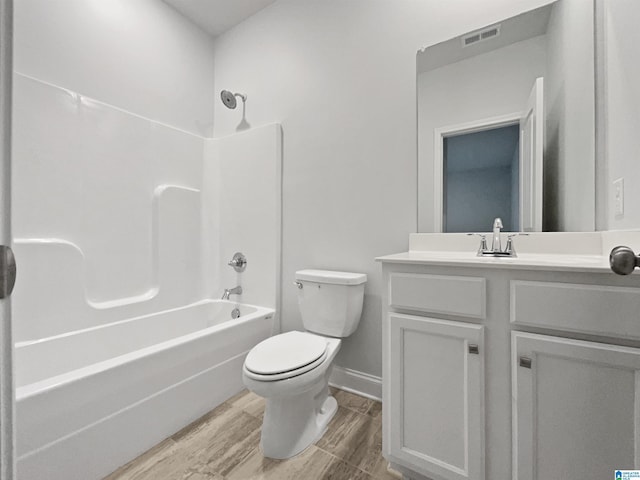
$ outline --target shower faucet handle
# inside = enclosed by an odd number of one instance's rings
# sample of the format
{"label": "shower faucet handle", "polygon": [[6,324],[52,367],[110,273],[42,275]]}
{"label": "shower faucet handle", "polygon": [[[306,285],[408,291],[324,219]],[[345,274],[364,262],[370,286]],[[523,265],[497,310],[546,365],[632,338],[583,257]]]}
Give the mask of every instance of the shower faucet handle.
{"label": "shower faucet handle", "polygon": [[236,252],[233,257],[231,261],[228,262],[228,265],[233,267],[236,272],[242,272],[246,269],[247,261],[245,256],[240,252]]}

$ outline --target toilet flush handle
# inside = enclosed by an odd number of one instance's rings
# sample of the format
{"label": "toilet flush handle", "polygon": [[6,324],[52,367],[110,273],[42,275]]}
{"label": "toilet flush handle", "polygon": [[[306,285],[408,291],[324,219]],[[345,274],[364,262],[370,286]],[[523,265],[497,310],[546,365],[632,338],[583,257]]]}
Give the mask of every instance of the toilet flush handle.
{"label": "toilet flush handle", "polygon": [[303,284],[302,283],[298,281],[294,281],[293,283],[298,289],[302,289],[303,288]]}

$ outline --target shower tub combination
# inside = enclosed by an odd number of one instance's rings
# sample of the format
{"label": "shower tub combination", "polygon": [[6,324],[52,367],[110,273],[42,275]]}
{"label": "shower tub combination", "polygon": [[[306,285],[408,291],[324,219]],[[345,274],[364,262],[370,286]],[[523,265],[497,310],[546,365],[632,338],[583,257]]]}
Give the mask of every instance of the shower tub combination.
{"label": "shower tub combination", "polygon": [[[241,370],[246,354],[254,345],[272,334],[274,310],[226,301],[204,300],[187,306],[38,340],[18,343],[15,350],[16,384],[18,480],[55,479],[100,479],[243,389]],[[241,317],[232,320],[231,313],[238,306]]]}
{"label": "shower tub combination", "polygon": [[[14,157],[13,184],[14,247],[21,268],[13,297],[16,382],[17,469],[19,480],[97,480],[191,422],[242,389],[242,365],[247,351],[271,334],[275,310],[239,304],[240,318],[230,318],[236,303],[199,299],[215,286],[232,286],[238,277],[213,263],[240,248],[256,262],[242,284],[254,304],[277,306],[280,264],[282,128],[275,123],[221,138],[204,138],[115,107],[60,86],[17,73],[14,77]],[[226,103],[231,105],[247,98],[232,92]],[[131,164],[135,164],[137,175],[121,176]],[[243,179],[243,188],[236,188],[239,174]]]}

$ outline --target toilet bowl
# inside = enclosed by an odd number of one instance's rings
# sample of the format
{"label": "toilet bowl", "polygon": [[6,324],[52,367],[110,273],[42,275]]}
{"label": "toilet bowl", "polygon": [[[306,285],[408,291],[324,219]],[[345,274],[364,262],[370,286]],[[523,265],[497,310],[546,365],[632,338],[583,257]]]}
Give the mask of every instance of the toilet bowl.
{"label": "toilet bowl", "polygon": [[[250,390],[266,399],[266,405],[262,429],[261,447],[264,455],[271,458],[284,459],[298,454],[322,436],[329,422],[337,410],[337,401],[329,395],[328,383],[334,359],[341,345],[341,339],[327,338],[305,332],[292,331],[267,339],[253,349],[248,356],[243,368],[243,378],[245,386]],[[280,353],[284,356],[287,352],[286,341],[290,341],[293,348],[305,340],[304,336],[324,342],[323,352],[318,358],[299,368],[295,368],[293,362],[289,371],[274,373],[260,373],[252,369],[251,354],[269,346],[268,342],[273,339],[283,348]]]}
{"label": "toilet bowl", "polygon": [[254,347],[246,357],[243,367],[243,380],[246,387],[266,400],[266,404],[261,437],[261,448],[266,457],[281,459],[289,458],[301,452],[320,438],[337,410],[337,402],[329,393],[328,383],[335,357],[341,347],[341,337],[346,337],[355,331],[361,315],[366,275],[318,270],[303,270],[295,273],[299,303],[306,331],[291,331],[268,338]]}

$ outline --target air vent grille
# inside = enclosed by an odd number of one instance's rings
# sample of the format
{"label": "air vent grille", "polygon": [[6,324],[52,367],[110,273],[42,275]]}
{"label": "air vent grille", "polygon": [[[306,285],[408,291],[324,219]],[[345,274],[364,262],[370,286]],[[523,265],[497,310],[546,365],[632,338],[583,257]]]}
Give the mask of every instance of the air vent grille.
{"label": "air vent grille", "polygon": [[482,30],[476,31],[462,37],[462,46],[465,47],[484,41],[494,38],[500,35],[500,25],[495,25],[490,27],[489,27]]}
{"label": "air vent grille", "polygon": [[480,34],[477,34],[473,35],[464,37],[463,41],[465,46],[471,45],[471,44],[479,42],[481,38]]}

